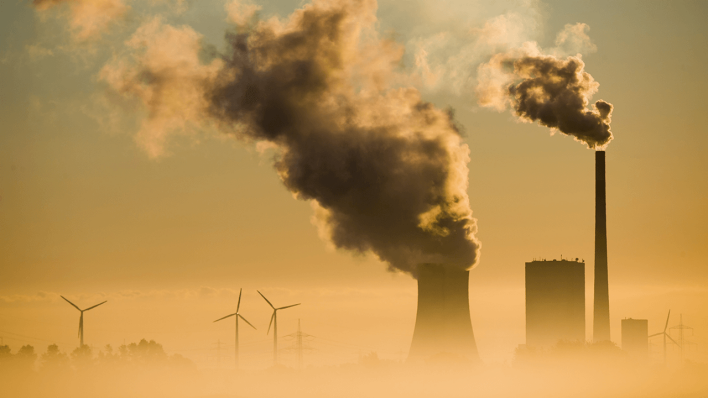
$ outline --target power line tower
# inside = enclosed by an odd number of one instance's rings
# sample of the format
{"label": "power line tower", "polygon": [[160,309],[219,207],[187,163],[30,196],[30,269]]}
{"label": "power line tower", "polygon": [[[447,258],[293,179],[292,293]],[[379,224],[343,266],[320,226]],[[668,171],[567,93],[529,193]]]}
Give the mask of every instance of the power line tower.
{"label": "power line tower", "polygon": [[680,363],[683,363],[684,347],[685,344],[690,344],[692,343],[684,339],[684,330],[690,330],[693,336],[693,328],[683,324],[682,319],[682,314],[680,314],[680,320],[679,325],[674,326],[669,328],[671,330],[679,330],[679,341],[678,343],[680,351]]}
{"label": "power line tower", "polygon": [[297,358],[298,365],[298,369],[303,369],[303,352],[306,350],[312,350],[312,348],[306,345],[305,342],[306,339],[313,337],[313,336],[302,332],[301,329],[300,319],[298,319],[298,328],[297,332],[287,335],[284,337],[293,339],[293,347],[289,348],[291,350],[295,350]]}
{"label": "power line tower", "polygon": [[216,344],[215,342],[217,354],[217,368],[221,369],[220,368],[221,358],[221,353],[222,345],[220,341],[221,340],[217,340]]}

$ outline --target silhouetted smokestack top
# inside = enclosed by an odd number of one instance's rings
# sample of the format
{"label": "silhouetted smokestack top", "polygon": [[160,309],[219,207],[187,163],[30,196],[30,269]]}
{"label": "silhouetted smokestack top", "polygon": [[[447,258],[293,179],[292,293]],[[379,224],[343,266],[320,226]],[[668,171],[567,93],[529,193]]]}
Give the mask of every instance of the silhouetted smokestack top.
{"label": "silhouetted smokestack top", "polygon": [[595,222],[595,256],[594,279],[594,307],[593,330],[593,341],[610,341],[609,295],[608,288],[607,230],[606,229],[606,193],[605,170],[605,151],[596,151],[595,155],[596,161],[596,203]]}
{"label": "silhouetted smokestack top", "polygon": [[470,317],[469,300],[468,290],[469,286],[469,271],[457,267],[438,264],[423,264],[418,266],[418,304],[414,334],[409,354],[409,360],[424,360],[435,355],[452,355],[472,361],[479,360]]}

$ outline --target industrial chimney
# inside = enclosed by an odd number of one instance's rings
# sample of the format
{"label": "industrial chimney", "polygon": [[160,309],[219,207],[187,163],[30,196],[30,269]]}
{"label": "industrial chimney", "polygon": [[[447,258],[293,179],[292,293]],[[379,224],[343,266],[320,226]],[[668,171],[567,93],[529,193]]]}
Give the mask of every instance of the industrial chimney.
{"label": "industrial chimney", "polygon": [[595,256],[594,279],[594,308],[593,331],[593,340],[597,342],[610,340],[609,296],[608,289],[607,233],[606,228],[606,193],[605,170],[605,151],[595,151],[596,165],[596,198],[595,229]]}
{"label": "industrial chimney", "polygon": [[409,361],[425,360],[438,355],[455,357],[475,362],[479,359],[470,317],[468,292],[469,286],[469,270],[438,264],[423,264],[418,267],[418,303],[415,327],[409,355]]}

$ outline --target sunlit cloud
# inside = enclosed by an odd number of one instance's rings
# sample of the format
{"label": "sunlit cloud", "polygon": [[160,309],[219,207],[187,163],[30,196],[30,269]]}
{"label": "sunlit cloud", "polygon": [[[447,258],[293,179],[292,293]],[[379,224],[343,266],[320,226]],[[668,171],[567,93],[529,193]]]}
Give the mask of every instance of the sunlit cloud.
{"label": "sunlit cloud", "polygon": [[228,16],[229,21],[237,25],[244,25],[251,21],[258,11],[262,9],[262,6],[253,3],[247,0],[230,0],[225,6]]}
{"label": "sunlit cloud", "polygon": [[67,17],[72,34],[75,39],[79,41],[85,41],[99,37],[107,31],[114,22],[123,18],[130,9],[124,0],[34,0],[33,4],[36,9],[41,12],[46,12],[52,9],[66,7],[69,9],[62,11],[68,13]]}
{"label": "sunlit cloud", "polygon": [[165,24],[158,18],[154,18],[139,28],[126,43],[126,51],[124,55],[116,57],[103,67],[98,78],[105,83],[115,92],[125,97],[139,98],[147,107],[148,112],[136,137],[137,142],[150,156],[155,158],[165,155],[165,149],[169,135],[198,131],[207,123],[206,115],[209,104],[206,97],[208,87],[213,85],[224,63],[217,58],[208,64],[202,64],[200,60],[201,43],[202,37],[189,26],[175,27]]}

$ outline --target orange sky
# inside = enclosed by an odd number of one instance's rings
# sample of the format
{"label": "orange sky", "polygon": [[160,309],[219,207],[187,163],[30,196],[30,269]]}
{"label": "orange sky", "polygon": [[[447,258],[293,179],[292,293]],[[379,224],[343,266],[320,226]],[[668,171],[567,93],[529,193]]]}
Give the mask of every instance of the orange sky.
{"label": "orange sky", "polygon": [[[318,237],[309,203],[294,200],[273,171],[270,160],[250,145],[204,132],[170,141],[169,156],[152,160],[133,140],[143,111],[138,104],[105,107],[105,87],[96,76],[138,26],[156,14],[172,25],[188,24],[204,36],[204,41],[221,49],[227,24],[223,1],[212,0],[176,7],[175,2],[129,3],[131,9],[88,39],[82,38],[82,16],[66,8],[38,11],[16,1],[0,4],[0,333],[13,348],[28,342],[42,348],[55,340],[68,350],[76,341],[77,312],[58,298],[59,293],[88,306],[107,298],[109,303],[86,315],[87,342],[100,346],[147,337],[212,366],[215,341],[232,341],[231,326],[210,323],[235,307],[235,290],[245,288],[244,313],[260,330],[244,332],[244,342],[262,343],[270,314],[255,288],[281,304],[304,303],[282,314],[282,332],[292,333],[299,317],[309,334],[343,343],[329,358],[324,347],[318,361],[333,362],[354,359],[359,351],[373,349],[392,359],[408,348],[415,319],[415,281],[407,275],[389,273],[377,258],[333,250]],[[608,235],[612,339],[619,342],[619,321],[624,317],[649,319],[650,333],[658,331],[669,309],[694,328],[697,358],[708,359],[708,287],[708,209],[707,104],[705,3],[698,2],[596,2],[584,4],[504,2],[496,6],[458,1],[402,3],[379,1],[379,30],[405,46],[404,67],[414,70],[413,52],[428,45],[431,65],[455,69],[462,59],[471,71],[490,54],[470,46],[487,22],[501,16],[523,24],[505,35],[510,45],[532,40],[549,49],[566,23],[586,23],[597,50],[583,55],[587,70],[601,85],[595,97],[615,104],[611,127],[616,137],[607,150]],[[468,192],[482,243],[481,264],[471,272],[470,304],[480,355],[488,361],[509,361],[514,348],[524,340],[523,265],[534,258],[585,258],[588,288],[592,282],[594,215],[594,154],[575,141],[536,125],[517,122],[508,112],[499,113],[478,107],[470,85],[447,87],[445,79],[434,84],[422,80],[418,84],[424,98],[441,107],[453,106],[471,152]],[[299,1],[260,1],[262,15],[289,15]],[[256,367],[268,360],[267,344],[250,362]],[[588,338],[592,310],[588,305]]]}

